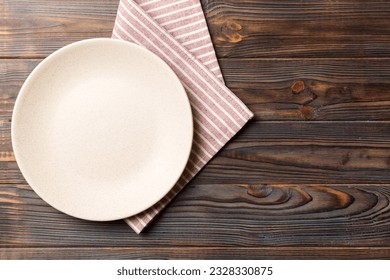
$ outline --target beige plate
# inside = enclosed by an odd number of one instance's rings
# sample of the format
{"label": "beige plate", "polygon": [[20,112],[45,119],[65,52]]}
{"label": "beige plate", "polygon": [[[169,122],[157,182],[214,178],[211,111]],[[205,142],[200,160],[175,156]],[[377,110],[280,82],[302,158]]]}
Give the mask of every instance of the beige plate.
{"label": "beige plate", "polygon": [[13,114],[12,129],[12,142],[18,164],[27,181],[38,195],[48,203],[60,211],[82,219],[101,221],[121,219],[141,212],[160,200],[174,185],[185,168],[191,149],[193,133],[192,115],[188,98],[178,78],[165,62],[142,47],[123,41],[108,39],[90,39],[71,44],[53,53],[38,65],[26,80],[18,96]]}

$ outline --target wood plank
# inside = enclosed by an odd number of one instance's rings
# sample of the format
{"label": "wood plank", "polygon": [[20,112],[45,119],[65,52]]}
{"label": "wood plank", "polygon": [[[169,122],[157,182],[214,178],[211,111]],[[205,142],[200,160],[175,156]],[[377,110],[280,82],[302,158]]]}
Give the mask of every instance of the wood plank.
{"label": "wood plank", "polygon": [[[358,129],[364,127],[368,130],[372,123],[344,123],[342,128],[333,122],[322,123],[314,130],[315,123],[308,124],[281,122],[267,123],[251,123],[247,128],[243,130],[241,135],[224,148],[208,165],[197,179],[199,183],[238,183],[242,182],[253,184],[260,182],[269,184],[288,183],[317,183],[321,182],[330,183],[382,183],[389,182],[390,150],[388,145],[372,147],[366,141],[363,130]],[[390,136],[390,122],[378,124],[380,138]],[[269,139],[266,134],[271,131]],[[364,143],[359,143],[361,139]]]}
{"label": "wood plank", "polygon": [[390,120],[390,66],[390,59],[305,59],[221,59],[220,62],[227,84],[254,112],[257,120],[349,120],[353,121]]}
{"label": "wood plank", "polygon": [[261,185],[242,184],[238,185],[213,185],[199,184],[194,181],[164,211],[148,230],[140,236],[134,234],[123,221],[101,223],[85,221],[73,218],[59,212],[46,204],[26,185],[0,185],[0,247],[7,248],[80,246],[85,247],[116,246],[143,246],[147,248],[180,246],[201,247],[239,246],[256,247],[272,246],[333,247],[390,247],[390,185]]}
{"label": "wood plank", "polygon": [[0,259],[84,259],[90,259],[94,260],[99,259],[189,259],[225,259],[229,260],[234,259],[262,259],[266,260],[279,259],[319,259],[321,260],[328,259],[332,260],[337,259],[390,259],[390,248],[364,247],[351,248],[345,247],[309,247],[305,248],[289,247],[260,247],[256,248],[240,247],[174,247],[166,248],[156,247],[152,248],[138,247],[125,247],[73,248],[54,247],[52,248],[4,248],[0,249]]}
{"label": "wood plank", "polygon": [[[288,183],[317,183],[322,182],[335,184],[344,183],[390,183],[390,175],[388,171],[390,164],[390,122],[252,122],[210,162],[197,179],[198,183],[206,184],[211,183],[219,184],[240,183],[252,184],[261,183],[273,184]],[[6,140],[0,147],[0,184],[21,184],[26,183],[15,162],[10,141],[9,123],[6,116],[3,127],[6,132],[2,137]]]}
{"label": "wood plank", "polygon": [[388,57],[390,53],[390,23],[388,19],[390,15],[390,3],[386,1],[353,1],[349,0],[327,1],[309,1],[287,0],[282,4],[277,1],[257,0],[248,0],[244,1],[226,0],[219,1],[203,0],[203,6],[206,13],[210,31],[219,56],[224,57],[316,57],[354,57]]}
{"label": "wood plank", "polygon": [[[268,83],[283,82],[292,80],[307,79],[325,81],[332,83],[362,83],[366,84],[375,83],[380,83],[389,84],[388,80],[390,76],[388,67],[390,58],[376,59],[370,59],[366,58],[358,59],[280,59],[262,59],[249,58],[245,59],[221,59],[220,63],[226,79],[230,84],[244,86],[248,83],[258,86],[264,83]],[[279,70],[281,67],[283,71]]]}
{"label": "wood plank", "polygon": [[[220,62],[228,85],[250,108],[255,114],[255,118],[262,121],[269,120],[301,120],[374,121],[390,121],[390,59],[360,59],[356,60],[344,59],[331,59],[327,60],[317,59],[304,60],[284,59],[222,59]],[[42,60],[39,59],[9,59],[0,61],[0,113],[10,115],[17,94],[23,82],[36,65]]]}
{"label": "wood plank", "polygon": [[0,24],[3,28],[0,34],[0,40],[2,44],[0,51],[0,57],[45,57],[57,49],[63,46],[76,41],[89,38],[106,37],[110,37],[114,23],[119,0],[87,0],[83,1],[77,0],[66,1],[28,0],[15,1],[9,0],[4,0],[2,5],[5,7]]}
{"label": "wood plank", "polygon": [[[202,0],[215,46],[220,57],[387,57],[390,53],[390,28],[388,18],[390,14],[390,3],[383,1],[368,2],[364,1],[304,1],[292,0],[284,1],[283,5],[264,0],[248,0],[244,1],[224,0],[216,1]],[[76,0],[71,1],[27,0],[18,1],[4,0],[5,10],[1,25],[5,27],[0,37],[4,45],[0,51],[0,57],[44,57],[55,50],[65,45],[78,40],[95,37],[110,37],[119,0],[82,1]]]}

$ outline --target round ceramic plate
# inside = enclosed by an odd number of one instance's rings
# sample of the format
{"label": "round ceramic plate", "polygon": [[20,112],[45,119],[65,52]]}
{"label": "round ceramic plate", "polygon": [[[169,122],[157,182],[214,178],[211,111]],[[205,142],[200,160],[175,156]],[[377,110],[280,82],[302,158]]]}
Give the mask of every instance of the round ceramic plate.
{"label": "round ceramic plate", "polygon": [[24,83],[17,99],[13,114],[12,127],[12,141],[16,159],[21,171],[29,184],[40,197],[52,206],[69,215],[88,220],[104,221],[120,219],[139,213],[159,201],[175,184],[186,166],[192,145],[193,127],[191,110],[188,98],[180,81],[168,65],[155,55],[143,48],[127,42],[109,39],[90,39],[71,44],[53,53],[38,65]]}

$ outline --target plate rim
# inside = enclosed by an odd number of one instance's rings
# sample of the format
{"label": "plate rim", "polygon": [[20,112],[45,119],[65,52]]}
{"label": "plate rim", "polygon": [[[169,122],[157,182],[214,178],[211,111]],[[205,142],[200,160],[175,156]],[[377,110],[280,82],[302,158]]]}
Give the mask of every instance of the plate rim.
{"label": "plate rim", "polygon": [[[191,104],[187,93],[181,81],[171,67],[166,62],[153,52],[144,47],[134,43],[118,39],[108,38],[90,38],[73,42],[54,51],[45,58],[32,70],[23,83],[16,98],[12,113],[11,122],[11,139],[12,147],[17,165],[24,178],[33,191],[43,200],[52,207],[61,212],[79,219],[94,221],[113,221],[127,218],[138,214],[148,209],[157,203],[169,193],[179,180],[183,173],[188,163],[191,153],[193,145],[194,129],[194,122]],[[23,99],[28,93],[28,87],[35,79],[39,78],[39,74],[40,70],[67,51],[72,48],[89,44],[102,43],[106,43],[113,44],[120,44],[143,51],[147,56],[152,58],[162,64],[171,75],[178,83],[179,87],[178,88],[185,96],[185,102],[189,114],[187,117],[189,122],[190,134],[191,136],[188,150],[186,151],[185,162],[181,168],[179,174],[170,187],[167,187],[167,191],[157,199],[150,202],[141,210],[136,212],[132,211],[125,215],[111,215],[111,218],[87,218],[69,213],[57,207],[47,200],[47,197],[35,188],[33,180],[29,175],[29,171],[24,167],[23,161],[19,156],[19,150],[15,134],[16,128],[18,124],[18,116],[23,107],[21,103]]]}

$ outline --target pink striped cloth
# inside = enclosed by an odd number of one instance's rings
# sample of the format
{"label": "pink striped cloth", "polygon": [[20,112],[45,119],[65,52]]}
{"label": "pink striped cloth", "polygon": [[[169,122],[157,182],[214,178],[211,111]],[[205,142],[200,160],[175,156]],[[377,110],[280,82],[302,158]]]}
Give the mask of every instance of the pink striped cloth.
{"label": "pink striped cloth", "polygon": [[135,232],[139,233],[151,222],[184,187],[231,138],[253,117],[253,113],[224,85],[223,79],[215,53],[201,5],[199,0],[121,0],[119,6],[114,28],[112,38],[126,40],[144,46],[164,60],[172,68],[183,83],[191,103],[194,121],[194,134],[193,145],[189,161],[180,179],[168,194],[159,202],[145,211],[124,220]]}

